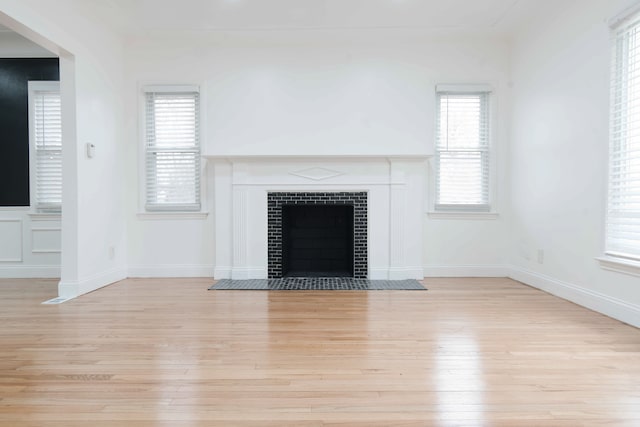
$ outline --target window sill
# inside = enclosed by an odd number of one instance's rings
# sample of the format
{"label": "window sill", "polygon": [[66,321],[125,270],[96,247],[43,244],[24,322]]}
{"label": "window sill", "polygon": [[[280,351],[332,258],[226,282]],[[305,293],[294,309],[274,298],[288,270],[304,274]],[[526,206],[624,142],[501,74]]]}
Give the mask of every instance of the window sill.
{"label": "window sill", "polygon": [[61,220],[61,216],[62,217],[60,213],[49,213],[31,212],[33,213],[29,213],[29,215],[32,221],[57,221]]}
{"label": "window sill", "polygon": [[640,262],[636,261],[613,257],[604,255],[606,256],[598,257],[595,259],[600,263],[600,267],[603,269],[616,272],[630,275],[640,277]]}
{"label": "window sill", "polygon": [[30,211],[30,207],[28,206],[24,207],[20,206],[0,206],[0,212],[5,212],[3,211],[12,212],[19,212]]}
{"label": "window sill", "polygon": [[137,214],[137,218],[144,221],[165,220],[204,220],[208,217],[209,213],[207,212],[145,212]]}
{"label": "window sill", "polygon": [[442,220],[497,220],[499,217],[499,213],[495,212],[459,212],[435,211],[431,211],[427,213],[429,219]]}

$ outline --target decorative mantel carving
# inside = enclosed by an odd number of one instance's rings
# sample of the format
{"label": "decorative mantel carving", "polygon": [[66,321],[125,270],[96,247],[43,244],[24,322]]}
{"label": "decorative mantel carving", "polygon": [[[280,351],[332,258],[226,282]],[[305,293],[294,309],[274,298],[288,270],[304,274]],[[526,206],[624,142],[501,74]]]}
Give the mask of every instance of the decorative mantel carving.
{"label": "decorative mantel carving", "polygon": [[288,172],[293,175],[313,180],[318,181],[336,177],[345,174],[342,172],[333,170],[325,168],[319,167],[314,167],[298,171]]}

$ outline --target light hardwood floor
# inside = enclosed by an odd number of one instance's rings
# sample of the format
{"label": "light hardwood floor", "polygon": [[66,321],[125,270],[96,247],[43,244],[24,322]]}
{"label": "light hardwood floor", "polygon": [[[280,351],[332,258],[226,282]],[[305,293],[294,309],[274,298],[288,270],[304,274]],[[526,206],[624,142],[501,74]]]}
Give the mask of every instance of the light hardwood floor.
{"label": "light hardwood floor", "polygon": [[129,279],[57,306],[39,304],[57,295],[55,280],[0,280],[0,427],[229,426],[576,426],[587,425],[640,426],[640,330],[507,279],[426,279],[429,291],[311,292],[207,291],[211,279]]}

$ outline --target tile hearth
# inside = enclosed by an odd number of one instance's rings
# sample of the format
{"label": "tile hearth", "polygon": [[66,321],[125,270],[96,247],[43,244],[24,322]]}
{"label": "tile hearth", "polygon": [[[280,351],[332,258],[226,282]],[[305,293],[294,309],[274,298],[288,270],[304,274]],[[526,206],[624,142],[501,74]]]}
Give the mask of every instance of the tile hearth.
{"label": "tile hearth", "polygon": [[426,288],[416,280],[412,279],[402,280],[374,280],[351,278],[325,277],[306,277],[302,278],[292,277],[287,278],[239,280],[223,279],[211,286],[208,290],[346,290],[426,290]]}

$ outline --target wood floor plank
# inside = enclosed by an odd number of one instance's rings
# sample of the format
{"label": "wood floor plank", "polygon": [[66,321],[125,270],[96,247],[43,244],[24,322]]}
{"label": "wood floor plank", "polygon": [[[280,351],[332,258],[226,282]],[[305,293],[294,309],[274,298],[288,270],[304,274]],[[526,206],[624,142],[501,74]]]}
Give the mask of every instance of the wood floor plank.
{"label": "wood floor plank", "polygon": [[455,279],[426,279],[427,292],[395,291],[352,292],[348,291],[207,291],[211,279],[129,279],[59,305],[39,304],[56,296],[57,281],[42,279],[0,279],[0,427],[225,426],[352,426],[606,426],[640,426],[640,330],[505,278]]}

